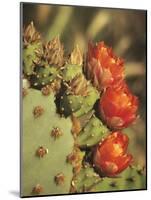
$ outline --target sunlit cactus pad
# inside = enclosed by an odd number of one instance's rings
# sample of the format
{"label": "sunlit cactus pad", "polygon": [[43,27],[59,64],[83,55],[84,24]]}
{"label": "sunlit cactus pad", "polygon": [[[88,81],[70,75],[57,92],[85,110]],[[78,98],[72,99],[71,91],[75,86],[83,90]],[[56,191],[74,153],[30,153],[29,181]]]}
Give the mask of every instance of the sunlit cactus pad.
{"label": "sunlit cactus pad", "polygon": [[86,164],[85,164],[78,175],[74,180],[74,184],[73,191],[77,193],[81,193],[85,192],[86,193],[91,192],[110,191],[130,190],[145,189],[145,186],[146,178],[145,178],[143,169],[139,167],[130,167],[123,172],[117,177],[107,178],[109,177],[102,177],[100,178],[98,174],[95,172],[93,168]]}
{"label": "sunlit cactus pad", "polygon": [[137,164],[137,158],[134,159],[132,155],[128,152],[129,137],[124,133],[123,129],[131,125],[138,116],[137,112],[138,106],[138,98],[132,94],[128,87],[124,78],[124,64],[123,60],[115,56],[110,48],[102,42],[95,44],[89,44],[84,54],[80,51],[80,46],[76,45],[71,52],[67,54],[58,36],[49,41],[45,41],[37,30],[32,22],[24,29],[23,39],[22,96],[22,134],[21,143],[22,147],[21,158],[21,197],[66,194],[128,190],[146,189],[146,179],[145,170],[143,166],[139,168],[133,166],[134,160]]}
{"label": "sunlit cactus pad", "polygon": [[[55,194],[68,193],[70,190],[70,183],[72,179],[73,173],[73,166],[67,162],[67,156],[73,151],[74,147],[74,141],[73,137],[71,133],[72,124],[70,118],[67,119],[59,117],[56,113],[56,107],[54,101],[54,95],[44,96],[40,91],[33,89],[29,89],[28,94],[24,97],[23,102],[23,136],[22,140],[23,150],[23,189],[22,194],[26,196],[41,194]],[[55,181],[57,174],[61,174],[63,180],[59,182]],[[41,186],[42,190],[39,192],[35,190],[36,185]]]}

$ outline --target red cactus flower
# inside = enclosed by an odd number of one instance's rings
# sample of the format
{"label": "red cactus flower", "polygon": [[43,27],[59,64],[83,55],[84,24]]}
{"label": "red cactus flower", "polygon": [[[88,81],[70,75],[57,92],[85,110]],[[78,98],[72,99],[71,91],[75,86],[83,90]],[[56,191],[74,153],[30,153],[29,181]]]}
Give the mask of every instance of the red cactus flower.
{"label": "red cactus flower", "polygon": [[88,79],[92,80],[93,83],[96,88],[98,88],[99,91],[102,91],[102,89],[106,88],[112,85],[115,85],[120,84],[124,77],[124,71],[123,60],[119,58],[114,55],[112,49],[108,47],[103,43],[105,42],[99,42],[98,44],[94,45],[91,43],[89,43],[88,48],[87,59],[87,63],[85,69]]}
{"label": "red cactus flower", "polygon": [[109,177],[112,177],[123,171],[125,169],[131,164],[132,160],[132,155],[126,153],[128,145],[129,139],[127,135],[120,133],[122,132],[116,131],[118,132],[114,132],[107,137],[104,141],[97,146],[95,151],[94,154],[93,162],[97,169],[99,169],[102,174]]}
{"label": "red cactus flower", "polygon": [[138,98],[131,93],[126,84],[126,83],[122,82],[124,83],[120,85],[120,87],[113,88],[109,88],[105,91],[100,100],[99,105],[99,110],[100,114],[109,127],[113,129],[121,129],[126,127],[130,124],[135,120],[137,116],[138,102]]}

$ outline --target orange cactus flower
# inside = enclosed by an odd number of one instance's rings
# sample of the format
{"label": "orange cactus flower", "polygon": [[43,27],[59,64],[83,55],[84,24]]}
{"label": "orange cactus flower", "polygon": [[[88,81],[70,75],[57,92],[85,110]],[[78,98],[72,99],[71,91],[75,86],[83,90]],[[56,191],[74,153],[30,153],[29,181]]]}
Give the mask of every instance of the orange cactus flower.
{"label": "orange cactus flower", "polygon": [[138,98],[131,93],[126,84],[126,83],[123,82],[120,86],[120,87],[113,88],[109,88],[105,91],[100,100],[99,105],[99,112],[102,117],[106,123],[110,128],[115,129],[115,130],[124,128],[131,124],[135,120],[137,116],[138,102]]}
{"label": "orange cactus flower", "polygon": [[113,85],[118,85],[124,78],[124,63],[122,59],[115,56],[111,48],[107,47],[104,43],[105,42],[99,42],[98,44],[94,45],[91,43],[89,43],[88,48],[87,58],[87,62],[85,67],[85,71],[88,79],[90,79],[95,87],[100,91],[101,91],[106,88]]}
{"label": "orange cactus flower", "polygon": [[132,160],[132,155],[126,153],[128,145],[129,139],[127,135],[120,133],[122,132],[116,131],[118,132],[114,132],[107,137],[104,141],[97,146],[95,151],[94,154],[93,160],[94,164],[99,171],[105,176],[112,177],[118,174],[128,167],[131,164]]}

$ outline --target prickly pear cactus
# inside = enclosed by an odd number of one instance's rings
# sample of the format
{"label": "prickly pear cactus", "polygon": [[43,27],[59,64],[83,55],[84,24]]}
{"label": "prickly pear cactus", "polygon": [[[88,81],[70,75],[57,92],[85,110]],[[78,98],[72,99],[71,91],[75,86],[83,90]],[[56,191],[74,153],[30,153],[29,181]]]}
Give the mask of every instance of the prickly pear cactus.
{"label": "prickly pear cactus", "polygon": [[23,148],[23,173],[22,180],[23,186],[22,195],[25,196],[37,195],[50,194],[57,194],[68,193],[70,189],[70,184],[73,174],[73,167],[67,160],[68,155],[73,151],[74,147],[74,141],[73,137],[71,133],[72,124],[70,119],[60,118],[56,113],[56,107],[54,102],[55,98],[53,94],[45,96],[39,91],[33,89],[29,89],[27,95],[23,97],[23,136],[22,140]]}
{"label": "prickly pear cactus", "polygon": [[[48,42],[45,42],[35,28],[33,22],[24,29],[23,38],[23,87],[22,92],[23,98],[23,115],[22,122],[23,126],[22,143],[22,159],[21,196],[31,196],[61,194],[109,191],[128,190],[145,189],[146,185],[146,176],[141,168],[133,167],[131,162],[132,158],[131,154],[127,153],[127,149],[129,141],[128,136],[124,135],[121,130],[116,130],[116,127],[123,127],[124,122],[129,123],[135,119],[137,107],[136,101],[132,101],[137,98],[131,94],[125,84],[125,80],[119,81],[119,77],[124,79],[123,70],[123,64],[102,42],[97,45],[89,45],[87,56],[87,62],[77,45],[69,55],[64,55],[64,48],[58,36]],[[113,87],[116,82],[116,88]],[[109,126],[110,122],[112,126]]]}
{"label": "prickly pear cactus", "polygon": [[62,74],[63,80],[64,82],[68,82],[75,78],[75,76],[79,75],[77,74],[82,74],[82,70],[83,58],[82,54],[78,46],[76,46],[73,50],[70,56],[67,61],[66,65],[64,67]]}
{"label": "prickly pear cactus", "polygon": [[42,56],[43,52],[41,37],[41,36],[36,30],[34,26],[33,22],[31,22],[24,31],[23,38],[23,68],[24,74],[26,74],[28,76],[33,74],[34,72],[35,65],[40,63],[41,61]]}
{"label": "prickly pear cactus", "polygon": [[31,76],[31,84],[35,87],[42,87],[52,83],[57,79],[60,80],[59,77],[59,70],[55,67],[51,66],[51,67],[48,65],[44,66],[41,66],[35,67],[34,75]]}
{"label": "prickly pear cactus", "polygon": [[75,116],[78,117],[82,116],[84,114],[88,113],[93,107],[96,101],[99,97],[99,94],[96,89],[91,86],[85,79],[83,76],[84,75],[80,75],[76,77],[75,78],[68,87],[64,94],[61,96],[60,101],[60,109],[62,113],[66,116],[70,116],[73,112]]}
{"label": "prickly pear cactus", "polygon": [[67,82],[70,81],[76,77],[76,75],[81,74],[82,74],[82,67],[80,65],[76,65],[66,64],[64,67],[64,69],[62,73],[63,80]]}
{"label": "prickly pear cactus", "polygon": [[63,46],[60,41],[59,37],[57,37],[48,42],[43,44],[40,34],[37,32],[32,22],[25,30],[24,32],[23,53],[23,69],[24,73],[28,78],[30,81],[32,86],[36,88],[40,88],[49,84],[53,83],[56,79],[60,79],[61,68],[64,64],[64,53]]}
{"label": "prickly pear cactus", "polygon": [[101,182],[95,185],[93,189],[94,191],[99,192],[100,190],[103,191],[107,191],[126,190],[130,190],[145,189],[145,185],[146,179],[144,175],[143,169],[141,169],[133,166],[131,167],[130,167],[123,172],[116,178],[103,178],[102,184]]}
{"label": "prickly pear cactus", "polygon": [[143,169],[142,169],[138,167],[130,167],[118,176],[113,178],[101,177],[95,172],[93,168],[86,164],[84,166],[78,175],[73,181],[74,183],[72,189],[73,192],[76,193],[82,193],[87,192],[85,193],[92,192],[111,191],[130,190],[145,189],[145,185],[144,187],[146,180],[144,174]]}
{"label": "prickly pear cactus", "polygon": [[90,147],[97,144],[100,141],[107,135],[109,131],[108,131],[107,127],[105,127],[101,121],[93,114],[91,118],[90,118],[88,122],[83,128],[80,132],[77,137],[77,144],[81,147]]}

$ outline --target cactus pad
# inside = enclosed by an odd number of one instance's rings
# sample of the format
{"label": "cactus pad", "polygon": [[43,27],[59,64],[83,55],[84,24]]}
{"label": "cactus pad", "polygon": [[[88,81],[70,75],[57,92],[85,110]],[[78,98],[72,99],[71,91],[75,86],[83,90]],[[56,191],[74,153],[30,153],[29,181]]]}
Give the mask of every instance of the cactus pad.
{"label": "cactus pad", "polygon": [[94,116],[96,115],[92,115],[91,119],[88,122],[84,127],[80,133],[78,135],[77,140],[77,144],[81,147],[89,147],[95,145],[105,137],[109,131],[108,130],[103,124],[97,117]]}
{"label": "cactus pad", "polygon": [[49,194],[57,194],[68,193],[70,189],[70,184],[73,174],[73,166],[69,164],[66,160],[68,155],[73,151],[74,145],[74,140],[71,131],[72,124],[70,119],[60,118],[56,113],[56,107],[54,101],[54,95],[52,94],[45,96],[39,91],[33,89],[29,89],[28,93],[23,99],[23,139],[22,137],[23,145],[23,169],[22,184],[23,182],[22,196],[27,196]]}
{"label": "cactus pad", "polygon": [[145,189],[146,180],[144,175],[143,170],[136,167],[130,167],[126,170],[120,174],[119,173],[118,177],[109,178],[105,177],[101,177],[95,172],[93,168],[88,165],[85,165],[82,169],[80,173],[78,175],[74,180],[74,192],[80,193],[87,192],[96,192],[111,191],[130,190]]}
{"label": "cactus pad", "polygon": [[78,95],[74,95],[70,94],[67,90],[66,93],[62,96],[61,97],[60,104],[60,108],[62,112],[65,116],[67,116],[73,113],[77,117],[83,116],[81,115],[88,113],[93,107],[96,101],[99,97],[99,94],[96,89],[89,85],[88,88],[87,96]]}
{"label": "cactus pad", "polygon": [[42,67],[37,66],[35,69],[34,74],[31,78],[31,82],[34,87],[40,87],[50,84],[55,80],[58,78],[56,77],[60,77],[59,74],[60,73],[59,69],[56,69],[58,68],[51,66],[47,65]]}
{"label": "cactus pad", "polygon": [[34,72],[35,64],[39,64],[41,61],[42,48],[42,44],[39,42],[36,43],[27,45],[24,49],[23,52],[23,68],[24,74],[28,75],[28,76],[33,74]]}
{"label": "cactus pad", "polygon": [[65,81],[70,81],[77,75],[82,73],[82,67],[80,65],[76,65],[66,64],[64,67],[64,69],[62,73],[63,79]]}

